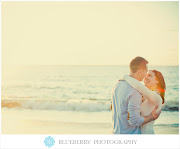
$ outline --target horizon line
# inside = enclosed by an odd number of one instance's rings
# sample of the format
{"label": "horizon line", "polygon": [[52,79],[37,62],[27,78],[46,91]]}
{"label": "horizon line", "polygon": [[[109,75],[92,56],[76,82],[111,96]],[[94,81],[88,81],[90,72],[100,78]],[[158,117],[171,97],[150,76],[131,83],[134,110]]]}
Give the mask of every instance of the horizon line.
{"label": "horizon line", "polygon": [[[78,65],[72,64],[13,64],[9,65],[5,65],[8,66],[129,66],[129,64],[125,65],[126,64],[112,64],[111,65],[105,64],[100,64],[96,65],[90,64],[76,64]],[[147,65],[150,66],[180,66],[178,65],[155,65],[151,64],[153,65]],[[1,67],[2,69],[2,66]]]}

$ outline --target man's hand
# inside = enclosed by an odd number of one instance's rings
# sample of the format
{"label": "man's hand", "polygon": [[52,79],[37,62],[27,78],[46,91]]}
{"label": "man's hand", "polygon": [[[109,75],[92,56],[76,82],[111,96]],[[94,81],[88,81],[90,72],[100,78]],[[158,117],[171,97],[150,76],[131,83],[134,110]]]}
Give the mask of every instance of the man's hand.
{"label": "man's hand", "polygon": [[154,110],[152,112],[150,116],[153,116],[155,120],[156,119],[159,117],[159,116],[161,112],[161,109],[157,114],[156,111],[158,108],[158,106],[156,106]]}

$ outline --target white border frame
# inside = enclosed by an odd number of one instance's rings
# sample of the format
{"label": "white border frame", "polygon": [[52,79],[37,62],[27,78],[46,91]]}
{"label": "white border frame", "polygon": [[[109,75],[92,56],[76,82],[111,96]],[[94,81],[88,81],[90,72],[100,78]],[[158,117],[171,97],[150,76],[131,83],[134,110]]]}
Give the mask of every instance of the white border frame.
{"label": "white border frame", "polygon": [[[56,148],[79,148],[77,149],[84,148],[101,148],[105,149],[110,148],[136,148],[140,149],[142,148],[146,148],[150,149],[151,148],[172,149],[179,149],[180,147],[180,136],[179,134],[175,135],[55,135],[51,134],[43,135],[8,135],[2,134],[4,135],[0,135],[0,148],[7,149],[15,148],[19,149],[32,148],[37,149],[44,148],[49,148],[44,145],[44,139],[48,136],[52,136],[56,140],[55,144],[51,148],[55,149]],[[98,145],[93,143],[94,140],[137,140],[137,143],[132,145],[120,144],[104,144]],[[61,140],[91,140],[91,143],[86,145],[78,144],[74,145],[70,144],[59,144],[58,141]],[[49,0],[17,0],[20,1],[51,1]],[[1,10],[0,12],[0,34],[1,32]],[[16,0],[0,0],[4,2],[7,1],[18,1]],[[111,1],[109,0],[97,0],[100,1]],[[126,1],[124,0],[112,0],[115,1]],[[55,1],[65,1],[63,0],[52,0]],[[78,1],[76,0],[65,0],[68,1]],[[150,1],[148,0],[137,0],[140,1]],[[0,120],[0,128],[1,128],[1,118]],[[86,0],[77,0],[80,1],[88,1]],[[171,0],[172,1],[176,1],[180,2],[178,0]],[[170,1],[170,0],[162,0],[164,1]],[[179,22],[179,29],[180,27],[180,20]],[[1,108],[1,101],[0,103],[0,110]],[[134,1],[132,0],[125,0],[128,1]],[[89,0],[92,1],[97,1],[95,0]],[[158,1],[156,0],[150,0],[153,1]],[[180,10],[179,12],[179,17],[180,15]],[[0,46],[1,44],[1,39],[0,41]],[[0,96],[1,94],[1,89],[0,91]],[[1,7],[1,3],[0,1],[0,5]],[[179,38],[179,42],[180,44],[180,40]],[[180,71],[179,69],[179,73],[180,75]],[[180,81],[179,79],[179,83],[180,85]],[[1,129],[0,129],[0,133],[1,133]],[[1,68],[0,71],[1,73]],[[1,78],[0,81],[1,83]],[[180,92],[179,95],[180,97]],[[1,115],[1,110],[0,113]],[[179,120],[180,122],[180,117]]]}

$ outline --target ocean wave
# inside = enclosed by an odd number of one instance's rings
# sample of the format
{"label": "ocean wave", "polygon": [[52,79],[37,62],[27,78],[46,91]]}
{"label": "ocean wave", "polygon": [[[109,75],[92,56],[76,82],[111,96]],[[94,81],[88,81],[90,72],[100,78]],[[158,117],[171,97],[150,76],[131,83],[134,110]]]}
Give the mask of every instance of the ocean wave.
{"label": "ocean wave", "polygon": [[179,127],[179,124],[177,123],[175,124],[154,124],[154,126],[162,126],[175,127]]}
{"label": "ocean wave", "polygon": [[[3,100],[1,101],[1,105],[2,107],[13,108],[20,108],[29,109],[46,110],[50,110],[69,111],[80,111],[95,112],[106,111],[110,111],[110,100],[100,100],[96,99],[76,100],[70,99],[72,100],[65,100],[61,101],[57,100],[50,101],[42,100]],[[171,103],[169,102],[163,107],[163,111],[179,111],[179,102],[176,103],[172,102]]]}
{"label": "ocean wave", "polygon": [[98,101],[100,102],[89,100],[76,100],[58,101],[51,101],[35,100],[27,101],[29,100],[15,101],[8,101],[4,100],[1,105],[2,107],[13,108],[20,108],[29,109],[46,110],[51,110],[68,111],[81,111],[94,112],[105,111],[109,111],[110,109],[110,102],[108,101],[104,102]]}
{"label": "ocean wave", "polygon": [[40,85],[34,84],[36,85],[32,84],[21,84],[23,85],[19,84],[21,85],[16,85],[6,86],[2,86],[3,91],[4,90],[13,89],[24,89],[28,88],[35,89],[51,89],[49,90],[56,89],[60,89],[64,88],[61,86],[51,85],[53,86],[47,85]]}
{"label": "ocean wave", "polygon": [[175,102],[171,101],[173,102],[168,101],[170,102],[165,102],[165,105],[163,107],[163,111],[179,111],[179,102]]}

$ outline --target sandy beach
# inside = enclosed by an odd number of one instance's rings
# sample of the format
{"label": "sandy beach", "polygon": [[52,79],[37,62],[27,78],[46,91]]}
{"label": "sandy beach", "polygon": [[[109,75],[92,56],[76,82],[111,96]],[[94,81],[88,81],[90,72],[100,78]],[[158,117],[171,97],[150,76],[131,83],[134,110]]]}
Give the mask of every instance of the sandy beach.
{"label": "sandy beach", "polygon": [[[29,109],[23,110],[2,108],[2,134],[111,134],[111,112],[84,112],[62,111],[58,111],[54,110],[50,111],[46,110],[27,110]],[[174,125],[176,126],[154,126],[155,134],[179,134],[179,126]]]}

